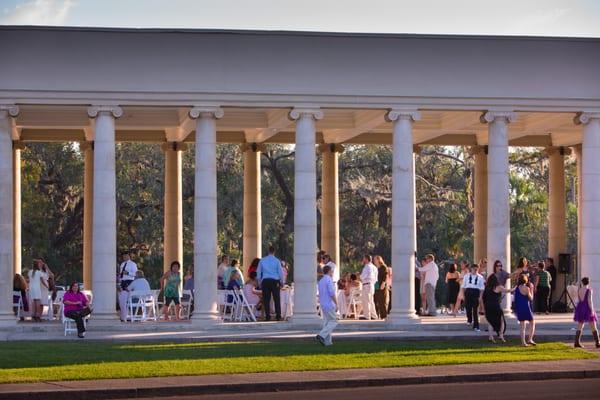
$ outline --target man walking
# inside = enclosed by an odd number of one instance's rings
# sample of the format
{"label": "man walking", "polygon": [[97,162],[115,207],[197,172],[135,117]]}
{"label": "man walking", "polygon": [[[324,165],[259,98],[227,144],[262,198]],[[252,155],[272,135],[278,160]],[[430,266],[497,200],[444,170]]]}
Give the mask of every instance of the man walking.
{"label": "man walking", "polygon": [[375,283],[377,282],[378,274],[377,267],[373,264],[371,255],[365,255],[362,261],[364,266],[360,276],[360,279],[362,283],[362,294],[361,301],[363,309],[363,318],[369,320],[378,318],[375,307],[374,301]]}
{"label": "man walking", "polygon": [[436,304],[435,297],[435,291],[438,279],[439,279],[439,270],[434,258],[433,254],[427,254],[424,259],[424,265],[420,268],[421,276],[425,275],[424,280],[424,287],[426,295],[427,312],[426,316],[436,316],[437,314]]}
{"label": "man walking", "polygon": [[257,270],[257,279],[259,280],[262,291],[265,314],[265,320],[269,322],[271,318],[270,313],[271,309],[270,304],[272,296],[274,303],[277,322],[281,320],[280,288],[284,283],[284,278],[281,266],[281,261],[274,256],[275,250],[273,246],[270,246],[268,250],[268,255],[260,260]]}
{"label": "man walking", "polygon": [[333,269],[328,265],[323,266],[323,276],[318,284],[319,300],[321,312],[323,319],[323,326],[321,330],[317,335],[316,338],[322,345],[327,346],[332,345],[332,333],[337,324],[337,320],[336,315],[337,307],[336,292],[335,285],[333,281]]}

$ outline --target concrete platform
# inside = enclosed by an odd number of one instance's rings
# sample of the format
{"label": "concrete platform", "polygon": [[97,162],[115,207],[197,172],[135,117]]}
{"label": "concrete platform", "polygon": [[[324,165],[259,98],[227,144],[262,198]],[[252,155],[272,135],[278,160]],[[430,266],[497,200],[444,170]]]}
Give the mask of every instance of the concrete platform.
{"label": "concrete platform", "polygon": [[[271,340],[313,338],[316,328],[297,327],[289,322],[226,323],[205,327],[189,321],[169,322],[127,323],[92,320],[88,326],[87,339],[119,341],[158,340],[184,341],[193,340],[222,340],[267,339]],[[342,320],[334,333],[335,339],[353,339],[384,340],[389,339],[454,338],[485,337],[487,326],[485,322],[481,324],[482,332],[475,332],[468,327],[465,316],[440,316],[422,318],[411,324],[391,327],[384,321],[368,321]],[[20,322],[14,328],[0,330],[0,340],[6,341],[17,340],[80,340],[74,335],[64,336],[62,323],[56,321],[39,323]],[[574,335],[574,326],[571,314],[556,314],[547,316],[539,316],[536,320],[536,337],[551,340],[570,340]],[[507,319],[507,336],[518,336],[518,322],[513,319]]]}

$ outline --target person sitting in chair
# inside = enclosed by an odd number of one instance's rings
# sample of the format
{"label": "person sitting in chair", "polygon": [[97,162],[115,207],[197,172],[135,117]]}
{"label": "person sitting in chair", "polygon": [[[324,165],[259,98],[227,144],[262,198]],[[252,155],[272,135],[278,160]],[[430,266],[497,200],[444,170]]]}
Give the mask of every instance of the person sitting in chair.
{"label": "person sitting in chair", "polygon": [[80,338],[84,338],[85,334],[85,329],[84,318],[92,312],[91,308],[89,306],[87,297],[80,290],[78,282],[73,282],[70,287],[69,290],[64,293],[63,301],[64,307],[64,315],[68,318],[75,320],[77,326],[78,336]]}

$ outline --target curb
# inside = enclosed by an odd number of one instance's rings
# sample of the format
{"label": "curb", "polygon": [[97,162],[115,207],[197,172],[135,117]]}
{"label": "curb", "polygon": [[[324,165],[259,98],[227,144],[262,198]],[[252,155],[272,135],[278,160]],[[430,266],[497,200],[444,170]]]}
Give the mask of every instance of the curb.
{"label": "curb", "polygon": [[[198,395],[245,393],[257,393],[335,389],[380,386],[395,386],[429,384],[523,381],[531,380],[531,375],[516,372],[500,373],[426,376],[418,377],[372,378],[337,380],[315,380],[291,382],[287,381],[279,381],[255,383],[231,384],[209,384],[121,389],[69,389],[61,388],[57,382],[57,390],[49,391],[31,391],[3,392],[0,386],[0,399],[11,400],[61,400],[66,398],[73,399],[105,399],[166,397]],[[545,371],[536,376],[536,380],[579,379],[600,378],[600,369],[594,370],[559,371]]]}

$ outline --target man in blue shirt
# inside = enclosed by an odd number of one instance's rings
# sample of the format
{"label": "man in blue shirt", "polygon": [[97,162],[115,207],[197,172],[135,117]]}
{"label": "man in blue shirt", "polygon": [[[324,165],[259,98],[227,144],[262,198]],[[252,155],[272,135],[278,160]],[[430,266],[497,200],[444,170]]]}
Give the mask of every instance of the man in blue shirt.
{"label": "man in blue shirt", "polygon": [[263,296],[263,301],[265,312],[265,317],[266,321],[270,321],[270,307],[271,297],[273,297],[277,321],[281,320],[280,288],[284,282],[284,277],[282,272],[281,261],[274,256],[275,250],[273,246],[270,246],[268,250],[269,254],[261,259],[257,269],[257,279],[259,280]]}
{"label": "man in blue shirt", "polygon": [[318,285],[319,299],[321,312],[323,319],[323,326],[316,338],[322,345],[327,346],[332,345],[332,333],[337,324],[337,318],[336,314],[337,308],[336,292],[335,285],[332,278],[334,272],[330,265],[325,265],[323,268],[323,277],[319,280]]}

